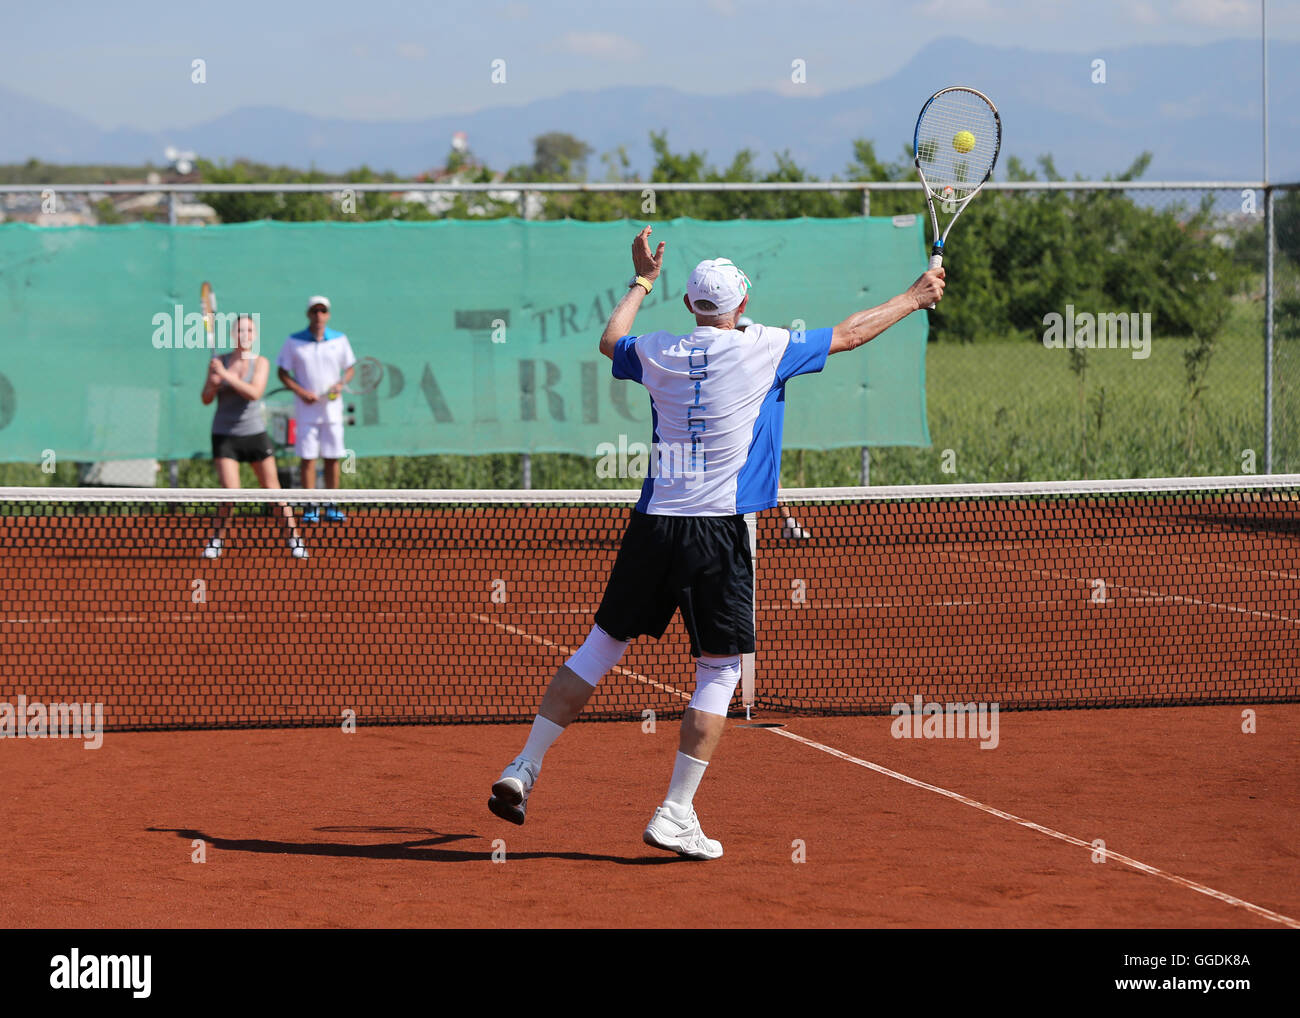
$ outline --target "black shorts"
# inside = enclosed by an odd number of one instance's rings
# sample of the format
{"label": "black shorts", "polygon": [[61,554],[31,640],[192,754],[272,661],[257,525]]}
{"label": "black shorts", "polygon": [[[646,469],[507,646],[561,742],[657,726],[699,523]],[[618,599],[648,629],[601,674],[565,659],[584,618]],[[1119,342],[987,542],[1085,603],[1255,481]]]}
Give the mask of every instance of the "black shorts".
{"label": "black shorts", "polygon": [[627,641],[641,634],[661,638],[678,607],[690,638],[692,654],[731,655],[754,652],[755,643],[753,612],[754,576],[745,516],[691,517],[642,514],[634,509],[594,622],[612,638]]}
{"label": "black shorts", "polygon": [[212,434],[212,459],[227,458],[242,463],[257,463],[273,455],[273,448],[267,432],[263,432],[253,435],[239,436]]}

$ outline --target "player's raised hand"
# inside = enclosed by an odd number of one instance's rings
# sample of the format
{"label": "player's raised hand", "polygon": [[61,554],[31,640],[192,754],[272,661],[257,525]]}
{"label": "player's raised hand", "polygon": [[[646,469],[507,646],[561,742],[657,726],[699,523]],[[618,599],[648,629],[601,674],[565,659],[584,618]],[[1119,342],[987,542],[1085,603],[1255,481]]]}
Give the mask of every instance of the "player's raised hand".
{"label": "player's raised hand", "polygon": [[652,227],[646,225],[633,241],[632,250],[635,273],[652,281],[660,274],[665,247],[665,243],[661,241],[656,251],[652,254],[649,245],[649,236],[652,231]]}
{"label": "player's raised hand", "polygon": [[927,271],[918,278],[908,290],[908,296],[915,301],[917,309],[931,307],[942,298],[946,283],[945,279],[946,271],[942,266]]}

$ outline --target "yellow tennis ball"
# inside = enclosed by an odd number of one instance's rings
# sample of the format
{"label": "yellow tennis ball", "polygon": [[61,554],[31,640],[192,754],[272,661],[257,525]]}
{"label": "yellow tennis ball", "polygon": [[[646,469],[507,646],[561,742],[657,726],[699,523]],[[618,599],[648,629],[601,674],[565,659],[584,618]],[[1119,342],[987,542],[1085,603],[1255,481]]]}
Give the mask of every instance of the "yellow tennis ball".
{"label": "yellow tennis ball", "polygon": [[338,398],[338,393],[334,391],[328,392],[328,397],[331,401]]}
{"label": "yellow tennis ball", "polygon": [[975,144],[975,136],[969,131],[964,130],[959,132],[954,136],[952,144],[955,150],[963,154],[971,151]]}

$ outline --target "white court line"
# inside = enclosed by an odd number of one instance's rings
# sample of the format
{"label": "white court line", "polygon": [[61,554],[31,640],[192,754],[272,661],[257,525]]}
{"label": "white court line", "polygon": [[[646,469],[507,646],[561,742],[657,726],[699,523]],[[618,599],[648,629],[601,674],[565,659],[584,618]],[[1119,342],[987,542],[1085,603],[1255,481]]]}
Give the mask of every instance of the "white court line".
{"label": "white court line", "polygon": [[[1208,570],[1239,573],[1247,575],[1292,581],[1300,579],[1300,573],[1247,568],[1226,563],[1206,562],[1197,556],[1189,555],[1181,555],[1176,558],[1185,563],[1197,566],[1199,570]],[[1145,552],[1139,549],[1130,550],[1126,548],[1121,553],[1127,556],[1150,558],[1168,561],[1168,557],[1152,552]]]}
{"label": "white court line", "polygon": [[[325,621],[346,615],[360,616],[359,621],[416,621],[442,618],[459,614],[459,610],[375,612],[359,608],[355,611],[232,613],[200,610],[144,613],[103,613],[89,616],[85,613],[60,612],[0,617],[0,624],[31,624],[54,625],[66,623],[230,622],[256,621],[283,616],[294,621]],[[810,599],[797,605],[788,601],[760,602],[755,606],[760,612],[861,609],[996,607],[1012,606],[1057,609],[1069,609],[1072,603],[1063,598],[1042,599],[993,597],[961,598],[904,596],[894,598]],[[1300,627],[1300,619],[1277,613],[1208,601],[1185,595],[1166,594],[1142,588],[1107,584],[1105,604],[1088,603],[1084,606],[1094,611],[1121,602],[1137,604],[1161,603],[1190,604],[1269,619]],[[567,607],[515,608],[513,615],[546,617],[593,614],[597,606],[593,604]],[[1089,588],[1092,580],[1053,571],[1027,570],[1031,575],[1062,580]],[[978,559],[1002,568],[1016,568],[993,560]]]}
{"label": "white court line", "polygon": [[[566,647],[508,624],[496,621],[489,616],[472,614],[471,618],[481,623],[490,624],[511,634],[559,651],[567,656],[574,654],[574,648]],[[615,665],[612,671],[689,701],[692,696],[669,685],[658,682],[620,665]]]}
{"label": "white court line", "polygon": [[[781,728],[771,728],[773,733],[827,753],[838,758],[921,789],[933,792],[996,817],[1089,851],[1098,851],[1091,843],[1000,810],[956,792],[915,779],[877,764],[856,757]],[[1246,909],[1255,915],[1300,930],[1300,921],[1262,907],[1106,848],[1104,852],[1107,861],[1114,859],[1140,872],[1163,879],[1234,906]]]}
{"label": "white court line", "polygon": [[287,612],[268,611],[255,613],[212,611],[196,608],[191,611],[161,611],[141,613],[102,613],[91,615],[87,613],[67,612],[44,613],[32,615],[14,615],[0,617],[0,624],[53,625],[94,623],[108,624],[173,622],[177,623],[252,622],[282,619],[301,622],[340,620],[351,615],[358,622],[391,621],[415,621],[439,619],[460,615],[459,611],[449,609],[441,612],[367,612],[362,610],[329,612]]}
{"label": "white court line", "polygon": [[[1108,540],[1071,540],[1058,543],[1044,541],[1030,549],[1055,553],[1065,549],[1095,550],[1102,549],[1117,555],[1129,558],[1154,559],[1161,563],[1177,561],[1196,566],[1198,571],[1230,572],[1273,579],[1293,580],[1300,579],[1300,573],[1285,571],[1255,569],[1214,561],[1207,561],[1203,556],[1187,554],[1172,555],[1166,552],[1153,552],[1139,546]],[[998,550],[1024,551],[1025,547],[1023,543],[1013,541],[985,542]],[[940,555],[961,554],[961,549],[949,550],[938,549],[935,553]]]}
{"label": "white court line", "polygon": [[[959,598],[943,597],[923,597],[904,595],[892,598],[819,599],[811,598],[798,604],[789,601],[757,602],[758,611],[805,611],[817,609],[891,608],[990,607],[1013,606],[1067,609],[1073,605],[1063,597],[1043,599],[996,597]],[[1300,626],[1300,619],[1282,614],[1207,601],[1184,595],[1165,594],[1140,588],[1108,584],[1106,588],[1107,604],[1125,601],[1136,603],[1189,603],[1230,612],[1242,613]],[[558,616],[592,614],[597,605],[585,605],[574,607],[515,608],[515,615]],[[1064,574],[1029,570],[1033,574],[1090,587],[1092,580]],[[1078,602],[1078,606],[1091,609],[1104,607],[1087,602]]]}
{"label": "white court line", "polygon": [[[1300,618],[1267,611],[1249,609],[1239,606],[1227,605],[1186,595],[1167,594],[1142,588],[1106,584],[1107,596],[1111,590],[1134,592],[1144,598],[1181,604],[1190,604],[1280,621],[1295,626],[1300,626]],[[1032,570],[1023,570],[1033,576],[1064,580],[1088,586],[1097,578],[1104,581],[1104,577],[1081,577],[1077,575],[1049,570]],[[1005,570],[1019,570],[1018,565],[964,552],[940,553],[951,554],[965,561],[983,562]]]}

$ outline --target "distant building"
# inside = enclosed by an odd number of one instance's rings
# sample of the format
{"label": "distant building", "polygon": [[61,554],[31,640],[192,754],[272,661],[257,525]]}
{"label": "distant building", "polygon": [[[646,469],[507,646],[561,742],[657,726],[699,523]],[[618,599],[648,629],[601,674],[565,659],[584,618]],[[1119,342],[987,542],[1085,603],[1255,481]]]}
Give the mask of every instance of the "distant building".
{"label": "distant building", "polygon": [[[527,219],[537,218],[544,208],[545,198],[541,192],[528,192],[524,210],[519,208],[523,191],[507,185],[502,190],[465,192],[466,203],[471,214],[486,215],[493,211],[488,202],[507,202],[515,208],[515,214]],[[469,183],[485,169],[477,164],[467,163],[453,170],[441,168],[418,175],[416,180],[422,182],[449,183]],[[403,200],[424,205],[434,215],[444,215],[454,204],[458,193],[449,191],[429,192],[410,191],[403,194]],[[492,182],[504,181],[504,175],[499,172],[492,172]]]}
{"label": "distant building", "polygon": [[[166,219],[168,211],[168,195],[163,192],[146,192],[141,194],[125,196],[114,202],[115,211],[126,219]],[[219,221],[216,211],[209,205],[191,200],[186,196],[176,196],[176,221],[178,225],[212,225]]]}

